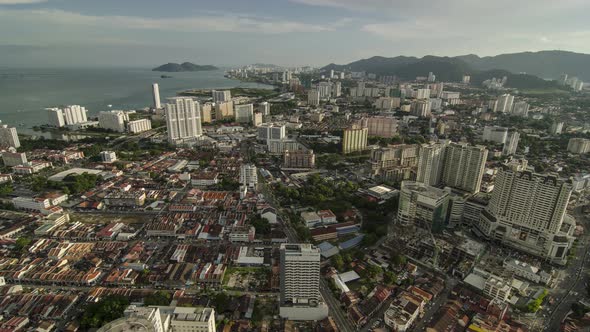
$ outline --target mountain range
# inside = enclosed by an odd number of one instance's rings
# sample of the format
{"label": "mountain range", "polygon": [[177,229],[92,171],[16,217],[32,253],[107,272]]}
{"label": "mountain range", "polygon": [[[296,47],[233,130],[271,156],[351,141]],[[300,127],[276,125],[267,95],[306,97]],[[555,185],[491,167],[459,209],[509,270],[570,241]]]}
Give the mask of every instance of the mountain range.
{"label": "mountain range", "polygon": [[518,88],[528,87],[537,88],[555,84],[547,79],[558,79],[564,72],[570,76],[576,76],[583,80],[590,81],[590,54],[585,54],[563,51],[541,51],[539,52],[526,52],[484,57],[480,57],[474,54],[452,57],[425,56],[421,58],[404,56],[386,57],[377,56],[352,62],[345,65],[330,64],[321,69],[328,70],[340,70],[363,71],[380,75],[395,75],[402,79],[413,79],[417,76],[425,76],[432,71],[440,81],[460,81],[463,75],[471,75],[473,83],[479,84],[487,78],[508,76],[508,86]]}
{"label": "mountain range", "polygon": [[168,63],[152,69],[152,71],[169,72],[175,72],[196,71],[202,71],[217,70],[218,68],[214,66],[210,65],[197,65],[189,62],[185,62],[181,64],[175,63]]}

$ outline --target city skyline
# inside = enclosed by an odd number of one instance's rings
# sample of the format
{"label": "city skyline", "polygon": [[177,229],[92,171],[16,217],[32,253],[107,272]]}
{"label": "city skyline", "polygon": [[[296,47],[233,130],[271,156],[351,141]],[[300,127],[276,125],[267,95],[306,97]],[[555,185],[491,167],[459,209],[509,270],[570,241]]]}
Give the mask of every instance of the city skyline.
{"label": "city skyline", "polygon": [[[590,29],[584,14],[590,7],[590,3],[577,0],[565,1],[558,6],[549,1],[522,1],[516,4],[508,1],[487,2],[477,1],[466,3],[455,0],[449,0],[433,5],[424,1],[412,2],[373,0],[363,2],[326,0],[288,0],[276,1],[260,0],[243,3],[232,0],[211,2],[178,0],[171,2],[154,1],[115,3],[111,0],[98,2],[62,0],[0,0],[0,30],[14,32],[0,37],[1,66],[147,66],[176,61],[190,61],[201,64],[228,65],[242,65],[258,62],[270,62],[279,65],[324,65],[331,62],[344,63],[376,55],[389,56],[457,55],[474,53],[483,56],[515,52],[559,49],[590,54],[590,47],[585,42],[590,36]],[[173,56],[170,49],[176,49]]]}

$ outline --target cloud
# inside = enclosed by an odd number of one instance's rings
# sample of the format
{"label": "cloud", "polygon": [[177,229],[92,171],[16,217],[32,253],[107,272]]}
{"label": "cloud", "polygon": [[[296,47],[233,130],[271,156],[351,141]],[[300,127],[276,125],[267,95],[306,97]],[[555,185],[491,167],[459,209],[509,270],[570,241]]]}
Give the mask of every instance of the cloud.
{"label": "cloud", "polygon": [[30,4],[34,4],[47,2],[49,0],[0,0],[0,5],[13,5]]}
{"label": "cloud", "polygon": [[58,25],[72,25],[94,27],[104,27],[143,30],[174,31],[181,32],[215,31],[220,32],[239,32],[269,34],[333,31],[343,23],[339,21],[328,24],[314,24],[303,22],[273,19],[232,14],[183,17],[171,18],[154,18],[134,16],[104,16],[90,15],[54,9],[36,9],[34,10],[12,10],[0,11],[0,16],[5,15],[31,21],[51,23]]}

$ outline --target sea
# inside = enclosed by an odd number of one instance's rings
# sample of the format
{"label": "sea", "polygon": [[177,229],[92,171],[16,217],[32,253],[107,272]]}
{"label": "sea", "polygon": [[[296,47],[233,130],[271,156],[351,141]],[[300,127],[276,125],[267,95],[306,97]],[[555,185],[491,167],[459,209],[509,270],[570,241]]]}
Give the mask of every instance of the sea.
{"label": "sea", "polygon": [[[111,110],[128,110],[143,109],[152,105],[152,83],[159,83],[161,101],[165,102],[165,98],[176,96],[177,92],[189,89],[228,88],[239,87],[264,88],[272,89],[272,86],[229,79],[224,77],[224,69],[212,71],[167,73],[156,72],[143,68],[39,69],[5,68],[0,67],[0,119],[2,123],[17,127],[18,133],[34,135],[33,126],[47,124],[48,120],[45,108],[76,104],[86,107],[89,116],[97,115],[100,111]],[[172,78],[160,78],[164,74]]]}

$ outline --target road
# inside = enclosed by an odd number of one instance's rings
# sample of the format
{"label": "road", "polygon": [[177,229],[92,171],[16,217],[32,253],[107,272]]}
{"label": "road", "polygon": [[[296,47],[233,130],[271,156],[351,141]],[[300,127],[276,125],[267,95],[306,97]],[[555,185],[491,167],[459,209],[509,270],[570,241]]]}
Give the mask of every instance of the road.
{"label": "road", "polygon": [[585,285],[587,275],[590,265],[590,236],[587,234],[589,223],[582,212],[580,207],[574,208],[574,216],[577,221],[582,221],[587,232],[579,238],[579,243],[576,251],[577,255],[570,263],[566,270],[566,276],[560,286],[556,287],[557,289],[562,288],[566,289],[564,295],[560,297],[557,303],[548,310],[551,310],[547,319],[548,322],[545,324],[544,331],[558,331],[561,323],[570,309],[572,304],[586,297],[587,293]]}
{"label": "road", "polygon": [[417,322],[411,330],[412,331],[422,331],[430,322],[434,316],[445,303],[446,303],[452,289],[458,284],[457,280],[446,276],[445,286],[444,290],[431,302],[427,305],[425,315],[421,318],[416,320]]}

